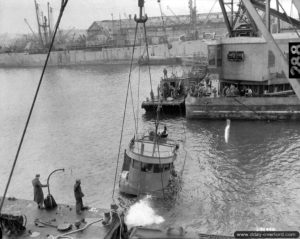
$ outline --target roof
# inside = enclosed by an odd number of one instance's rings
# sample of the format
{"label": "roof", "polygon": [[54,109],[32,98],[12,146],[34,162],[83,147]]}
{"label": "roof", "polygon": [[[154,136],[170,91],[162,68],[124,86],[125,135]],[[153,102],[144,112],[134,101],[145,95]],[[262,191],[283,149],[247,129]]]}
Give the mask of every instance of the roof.
{"label": "roof", "polygon": [[[127,27],[133,27],[135,26],[135,22],[133,17],[128,17],[130,18],[124,19],[106,20],[98,21],[94,21],[88,29],[87,31],[97,30],[96,26],[97,27],[101,27],[112,28],[113,25],[117,27],[118,26],[119,28],[120,24]],[[173,15],[175,16],[163,16],[163,17],[166,27],[173,25],[184,24],[189,24],[190,20],[190,16],[188,15],[176,15],[178,16]],[[152,17],[148,17],[147,25],[148,27],[155,26],[162,26],[162,17],[160,16],[156,16]],[[223,22],[223,17],[222,13],[217,12],[219,13],[210,13],[208,18],[211,19],[221,19],[219,20]],[[201,14],[197,14],[199,21],[201,21],[207,18],[208,14],[209,13],[199,13]]]}

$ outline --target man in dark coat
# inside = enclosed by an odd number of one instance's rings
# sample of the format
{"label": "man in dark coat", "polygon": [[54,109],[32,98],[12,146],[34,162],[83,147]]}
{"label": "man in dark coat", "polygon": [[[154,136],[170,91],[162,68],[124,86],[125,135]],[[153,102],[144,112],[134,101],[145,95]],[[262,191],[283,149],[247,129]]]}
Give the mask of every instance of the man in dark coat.
{"label": "man in dark coat", "polygon": [[80,184],[81,186],[81,180],[79,179],[77,179],[75,184],[74,187],[74,194],[76,202],[76,212],[77,214],[81,214],[81,211],[84,210],[82,198],[84,197],[84,194],[82,192]]}
{"label": "man in dark coat", "polygon": [[46,187],[49,185],[42,185],[39,179],[40,177],[40,176],[38,173],[35,178],[32,180],[32,184],[34,189],[34,201],[38,204],[38,208],[40,209],[44,208],[43,206],[44,200],[44,196],[43,192],[42,187]]}

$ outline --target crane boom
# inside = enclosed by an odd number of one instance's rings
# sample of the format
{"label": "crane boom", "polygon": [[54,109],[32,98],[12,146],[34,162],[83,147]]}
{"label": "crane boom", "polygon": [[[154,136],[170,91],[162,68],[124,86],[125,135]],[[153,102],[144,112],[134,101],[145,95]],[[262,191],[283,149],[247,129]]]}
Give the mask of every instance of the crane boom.
{"label": "crane boom", "polygon": [[179,24],[180,23],[181,23],[180,19],[173,11],[168,5],[167,8],[176,18]]}
{"label": "crane boom", "polygon": [[39,40],[39,39],[36,35],[28,22],[26,18],[24,18],[24,20],[26,24],[29,28],[34,37],[38,42]]}
{"label": "crane boom", "polygon": [[280,59],[284,74],[292,87],[298,98],[300,99],[300,83],[299,79],[293,79],[289,78],[289,69],[288,62],[284,54],[280,48],[279,48],[272,35],[268,30],[267,28],[258,14],[250,0],[242,0],[242,1],[248,12],[251,16],[255,22],[262,34],[265,39],[276,57],[278,57],[278,59]]}

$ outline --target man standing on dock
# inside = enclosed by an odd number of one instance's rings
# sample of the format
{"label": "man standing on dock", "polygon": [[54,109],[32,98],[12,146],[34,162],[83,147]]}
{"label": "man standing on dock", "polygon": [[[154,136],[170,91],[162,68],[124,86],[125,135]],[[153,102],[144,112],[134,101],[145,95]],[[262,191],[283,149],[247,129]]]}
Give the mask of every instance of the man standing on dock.
{"label": "man standing on dock", "polygon": [[36,177],[32,180],[32,184],[34,188],[34,201],[38,204],[38,208],[41,209],[45,208],[43,206],[44,200],[44,196],[43,192],[42,187],[46,187],[49,185],[42,185],[39,179],[40,178],[40,174],[36,174]]}
{"label": "man standing on dock", "polygon": [[75,184],[74,187],[74,194],[76,202],[76,212],[77,214],[81,214],[81,211],[84,210],[82,198],[84,197],[84,194],[82,192],[80,184],[81,186],[81,180],[79,179],[77,179]]}

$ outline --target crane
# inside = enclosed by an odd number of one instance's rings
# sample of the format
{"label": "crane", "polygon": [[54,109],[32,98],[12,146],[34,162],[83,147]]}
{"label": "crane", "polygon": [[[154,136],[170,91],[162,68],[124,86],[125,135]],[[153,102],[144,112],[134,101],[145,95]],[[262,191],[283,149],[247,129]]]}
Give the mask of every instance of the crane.
{"label": "crane", "polygon": [[37,24],[38,26],[39,40],[42,46],[44,46],[44,43],[42,38],[42,34],[40,26],[41,26],[40,21],[40,16],[39,18],[40,13],[39,6],[36,1],[37,0],[34,0],[35,7],[36,11]]}
{"label": "crane", "polygon": [[204,25],[206,25],[209,19],[209,17],[214,7],[218,0],[215,0],[214,5],[213,3],[212,7],[209,12],[203,24]]}
{"label": "crane", "polygon": [[180,19],[173,11],[168,5],[167,8],[176,18],[179,24],[181,23]]}
{"label": "crane", "polygon": [[37,41],[39,41],[39,39],[36,35],[28,22],[26,18],[24,18],[24,20],[26,24],[29,28],[32,34]]}

